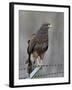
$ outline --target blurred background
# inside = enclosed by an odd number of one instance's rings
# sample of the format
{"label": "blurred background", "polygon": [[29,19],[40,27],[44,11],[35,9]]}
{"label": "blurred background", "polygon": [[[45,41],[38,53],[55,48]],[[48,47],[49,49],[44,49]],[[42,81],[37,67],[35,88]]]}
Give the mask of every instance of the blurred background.
{"label": "blurred background", "polygon": [[52,28],[49,29],[49,47],[46,53],[44,58],[43,63],[45,65],[47,65],[42,68],[42,69],[38,71],[34,77],[35,78],[43,78],[58,77],[63,77],[64,75],[64,13],[62,12],[47,12],[31,11],[26,11],[20,10],[19,13],[19,79],[22,79],[27,78],[28,74],[27,73],[27,65],[25,63],[28,57],[27,52],[27,46],[28,46],[27,42],[30,38],[33,33],[37,32],[40,27],[43,23],[48,22],[52,24]]}

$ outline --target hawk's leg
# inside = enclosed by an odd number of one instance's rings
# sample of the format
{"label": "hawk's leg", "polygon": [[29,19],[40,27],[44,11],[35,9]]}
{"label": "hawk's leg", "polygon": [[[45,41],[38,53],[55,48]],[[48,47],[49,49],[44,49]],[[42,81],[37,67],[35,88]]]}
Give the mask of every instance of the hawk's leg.
{"label": "hawk's leg", "polygon": [[31,55],[31,59],[34,64],[35,64],[36,61],[38,57],[38,55],[36,51],[34,51]]}
{"label": "hawk's leg", "polygon": [[31,60],[34,65],[35,63],[35,57],[34,59],[33,54],[31,54]]}
{"label": "hawk's leg", "polygon": [[38,66],[42,66],[43,65],[43,61],[42,60],[39,55],[37,59],[37,64]]}

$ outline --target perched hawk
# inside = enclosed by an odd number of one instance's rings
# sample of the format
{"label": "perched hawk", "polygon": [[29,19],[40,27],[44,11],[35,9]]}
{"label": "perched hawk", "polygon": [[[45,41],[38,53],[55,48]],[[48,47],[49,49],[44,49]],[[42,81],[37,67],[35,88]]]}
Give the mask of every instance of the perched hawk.
{"label": "perched hawk", "polygon": [[38,65],[41,65],[42,63],[42,61],[44,57],[46,50],[47,52],[48,46],[48,31],[51,25],[49,23],[46,23],[42,24],[42,25],[38,31],[36,32],[38,33],[33,34],[31,39],[29,40],[28,41],[28,49],[27,47],[28,59],[27,61],[28,65],[28,73],[30,74],[32,70],[32,62],[37,62]]}

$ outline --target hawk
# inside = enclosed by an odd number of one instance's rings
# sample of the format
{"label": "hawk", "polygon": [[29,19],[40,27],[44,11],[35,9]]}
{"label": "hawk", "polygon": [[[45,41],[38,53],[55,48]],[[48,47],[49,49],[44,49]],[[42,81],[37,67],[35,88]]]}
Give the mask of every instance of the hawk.
{"label": "hawk", "polygon": [[49,23],[46,23],[42,24],[42,25],[38,31],[34,34],[32,34],[32,38],[29,40],[28,41],[28,49],[27,47],[28,59],[27,61],[28,65],[28,73],[30,74],[32,71],[32,62],[35,62],[33,63],[37,62],[37,65],[42,65],[42,61],[44,57],[46,51],[47,51],[49,43],[48,40],[49,42],[48,37],[48,31],[51,26],[51,24]]}

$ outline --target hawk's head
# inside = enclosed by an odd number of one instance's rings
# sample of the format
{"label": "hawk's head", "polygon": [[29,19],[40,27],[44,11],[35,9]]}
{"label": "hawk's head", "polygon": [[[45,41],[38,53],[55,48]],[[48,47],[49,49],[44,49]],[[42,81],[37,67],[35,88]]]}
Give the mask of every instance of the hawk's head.
{"label": "hawk's head", "polygon": [[48,28],[49,28],[53,26],[49,23],[45,23],[41,26]]}

